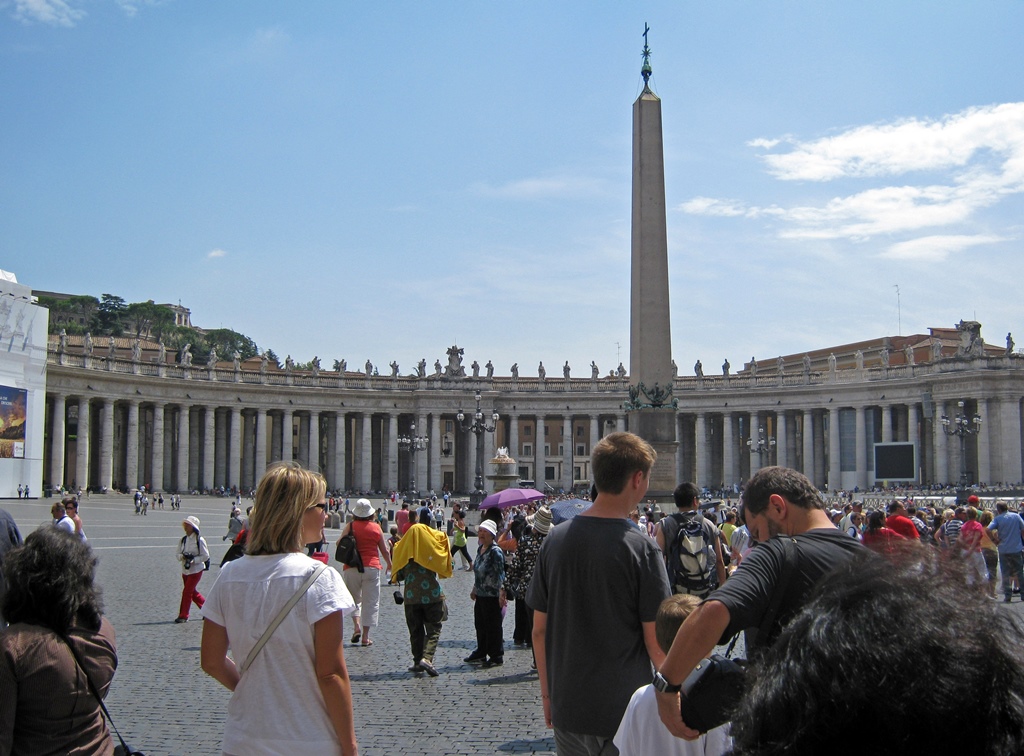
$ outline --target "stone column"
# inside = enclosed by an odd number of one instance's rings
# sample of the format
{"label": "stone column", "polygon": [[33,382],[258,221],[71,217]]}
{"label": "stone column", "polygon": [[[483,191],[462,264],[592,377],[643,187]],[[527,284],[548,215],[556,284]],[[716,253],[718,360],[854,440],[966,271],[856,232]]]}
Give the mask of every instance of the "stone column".
{"label": "stone column", "polygon": [[924,456],[924,452],[921,441],[917,403],[912,403],[908,405],[907,436],[907,440],[915,444],[917,465],[915,472],[918,481],[921,481],[923,477],[920,472]]}
{"label": "stone column", "polygon": [[947,438],[940,419],[942,415],[946,415],[946,403],[942,401],[936,401],[933,424],[934,470],[935,479],[933,482],[944,484],[952,482],[949,477],[949,460],[947,442]]}
{"label": "stone column", "polygon": [[706,412],[697,412],[695,420],[694,445],[696,465],[697,485],[701,487],[710,485],[710,471]]}
{"label": "stone column", "polygon": [[595,446],[598,444],[602,437],[602,428],[600,415],[596,414],[590,414],[590,443],[588,451],[592,456]]}
{"label": "stone column", "polygon": [[188,405],[180,405],[178,410],[177,469],[175,488],[178,493],[189,491],[188,480],[189,439],[190,429],[190,411]]}
{"label": "stone column", "polygon": [[893,442],[893,405],[883,405],[879,407],[881,414],[881,442]]}
{"label": "stone column", "polygon": [[429,442],[428,446],[429,470],[428,487],[434,490],[440,496],[442,485],[441,458],[442,436],[441,430],[442,424],[442,418],[440,414],[435,412],[429,420]]}
{"label": "stone column", "polygon": [[83,490],[87,490],[89,482],[89,450],[91,425],[89,399],[85,397],[79,397],[78,412],[76,468],[76,477],[77,485]]}
{"label": "stone column", "polygon": [[1021,482],[1024,477],[1022,471],[1020,403],[1018,397],[1008,397],[1000,400],[999,404],[1000,420],[1002,435],[1000,446],[1002,466],[1002,479],[1005,483],[1012,484]]}
{"label": "stone column", "polygon": [[776,412],[775,434],[776,440],[776,465],[783,467],[790,467],[790,449],[788,443],[789,432],[788,417],[787,412],[781,409]]}
{"label": "stone column", "polygon": [[267,425],[268,415],[266,408],[259,408],[256,414],[256,450],[254,474],[254,485],[258,485],[266,470],[267,464],[267,447],[268,429]]}
{"label": "stone column", "polygon": [[802,441],[802,471],[807,477],[813,481],[814,473],[814,439],[813,416],[813,410],[804,409],[802,415],[803,422],[802,425],[803,434]]}
{"label": "stone column", "polygon": [[347,419],[344,412],[339,412],[335,419],[336,428],[335,451],[335,485],[342,491],[348,490],[348,485],[346,459],[347,445]]}
{"label": "stone column", "polygon": [[[431,482],[428,476],[428,451],[420,451],[415,455],[416,477],[417,486],[420,491],[424,493],[432,488]],[[417,417],[416,426],[416,435],[429,438],[429,427],[427,414],[421,412]],[[431,443],[428,439],[428,450]]]}
{"label": "stone column", "polygon": [[321,457],[320,452],[321,448],[320,427],[320,412],[315,410],[310,412],[309,421],[309,469],[322,473]]}
{"label": "stone column", "polygon": [[[384,488],[389,491],[399,491],[398,456],[398,416],[396,412],[392,412],[387,415],[386,431],[387,435],[387,461]],[[416,476],[411,464],[409,471],[411,476]],[[418,488],[424,483],[417,478],[416,483]],[[421,431],[418,424],[413,434],[417,434]]]}
{"label": "stone column", "polygon": [[129,400],[127,404],[126,463],[126,486],[130,491],[139,486],[139,427],[140,403],[136,400]]}
{"label": "stone column", "polygon": [[164,425],[166,404],[162,402],[154,402],[152,432],[153,436],[152,449],[152,460],[151,464],[152,478],[150,482],[150,491],[164,491],[165,434]]}
{"label": "stone column", "polygon": [[282,459],[287,462],[291,462],[294,458],[293,449],[293,411],[289,408],[282,411]]}
{"label": "stone column", "polygon": [[829,406],[829,441],[828,452],[829,460],[828,487],[833,491],[842,489],[841,455],[840,416],[840,408],[836,406]]}
{"label": "stone column", "polygon": [[626,418],[624,413],[619,413],[616,417],[616,432],[625,432],[626,428]]}
{"label": "stone column", "polygon": [[535,468],[534,477],[537,490],[544,491],[546,458],[544,446],[546,442],[545,429],[546,418],[542,415],[536,415],[536,422],[535,433],[534,464]]}
{"label": "stone column", "polygon": [[991,467],[991,451],[989,433],[990,429],[987,399],[981,398],[977,400],[977,413],[982,422],[977,438],[977,449],[978,477],[976,482],[983,482],[987,484],[992,482]]}
{"label": "stone column", "polygon": [[308,469],[312,468],[309,454],[310,450],[310,419],[308,415],[301,413],[298,417],[299,424],[298,433],[298,462]]}
{"label": "stone column", "polygon": [[240,410],[241,418],[241,441],[240,445],[241,453],[241,463],[239,479],[239,490],[249,490],[255,486],[255,456],[256,426],[257,422],[256,413],[250,410]]}
{"label": "stone column", "polygon": [[109,399],[100,400],[100,420],[98,432],[98,441],[100,445],[100,465],[98,485],[105,491],[110,492],[112,488],[113,466],[113,429],[114,401]]}
{"label": "stone column", "polygon": [[240,471],[241,465],[241,412],[239,408],[232,407],[228,409],[229,415],[229,441],[228,464],[228,478],[227,487],[236,486],[241,487]]}
{"label": "stone column", "polygon": [[509,455],[518,462],[520,455],[519,428],[519,418],[518,414],[510,413],[507,420],[508,424],[509,438]]}
{"label": "stone column", "polygon": [[216,408],[212,406],[205,406],[204,411],[203,450],[203,465],[202,478],[198,486],[200,491],[214,488],[214,471],[216,428]]}
{"label": "stone column", "polygon": [[760,412],[752,412],[749,416],[750,421],[749,430],[749,438],[751,442],[750,449],[750,472],[751,478],[763,465],[763,461],[764,454],[757,451],[755,447],[760,438],[760,431],[764,426],[764,415]]}
{"label": "stone column", "polygon": [[857,405],[855,409],[855,447],[856,469],[856,484],[862,492],[868,485],[867,454],[866,443],[867,437],[866,430],[866,408],[862,405]]}
{"label": "stone column", "polygon": [[228,439],[228,433],[225,427],[227,421],[226,416],[226,410],[219,412],[220,415],[219,432],[217,432],[217,417],[218,411],[213,409],[215,430],[214,436],[215,442],[215,459],[214,486],[219,487],[226,486],[228,473],[227,469],[228,449],[227,451]]}
{"label": "stone column", "polygon": [[573,419],[572,415],[565,415],[563,418],[563,433],[562,486],[566,492],[571,492],[574,479],[573,461],[574,451]]}
{"label": "stone column", "polygon": [[372,483],[372,413],[364,412],[360,414],[362,431],[360,447],[357,455],[359,483],[360,489],[364,491],[371,491]]}
{"label": "stone column", "polygon": [[65,468],[66,406],[66,397],[62,394],[54,394],[53,407],[51,415],[52,424],[51,437],[51,461],[49,479],[53,488],[58,489],[64,484]]}
{"label": "stone column", "polygon": [[734,418],[732,412],[723,412],[723,485],[727,488],[731,488],[738,480],[738,475],[735,442]]}

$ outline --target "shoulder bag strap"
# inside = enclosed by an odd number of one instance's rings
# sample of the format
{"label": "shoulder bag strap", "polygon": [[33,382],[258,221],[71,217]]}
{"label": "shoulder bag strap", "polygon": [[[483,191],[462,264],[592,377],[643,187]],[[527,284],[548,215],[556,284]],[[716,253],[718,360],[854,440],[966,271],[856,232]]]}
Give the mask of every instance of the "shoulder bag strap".
{"label": "shoulder bag strap", "polygon": [[[777,616],[786,593],[799,564],[799,555],[797,543],[793,538],[787,537],[782,539],[784,553],[783,558],[782,571],[773,592],[770,604],[757,630],[757,639],[768,637],[764,634],[769,631]],[[737,633],[732,639],[726,651],[726,657],[730,658],[741,633]]]}
{"label": "shoulder bag strap", "polygon": [[250,666],[274,632],[295,605],[328,566],[319,562],[312,573],[283,607],[267,628],[245,659],[239,671],[243,675]]}
{"label": "shoulder bag strap", "polygon": [[125,755],[135,753],[122,737],[116,727],[102,698],[81,661],[73,645],[67,637],[56,633],[57,637],[61,639],[70,650],[77,666],[82,672],[86,679],[89,689],[99,705],[110,726],[113,730],[124,751]]}

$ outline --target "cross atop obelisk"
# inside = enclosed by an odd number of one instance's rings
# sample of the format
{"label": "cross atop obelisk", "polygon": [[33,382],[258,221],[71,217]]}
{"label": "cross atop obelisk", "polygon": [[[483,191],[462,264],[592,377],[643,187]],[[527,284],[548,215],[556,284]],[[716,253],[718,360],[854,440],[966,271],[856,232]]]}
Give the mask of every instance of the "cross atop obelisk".
{"label": "cross atop obelisk", "polygon": [[650,490],[653,496],[670,494],[676,486],[676,417],[672,369],[668,269],[667,234],[661,109],[661,101],[650,88],[649,81],[652,71],[647,37],[649,28],[645,23],[642,74],[645,87],[633,106],[633,167],[632,180],[630,386],[627,405],[630,429],[652,444],[660,456],[651,477]]}

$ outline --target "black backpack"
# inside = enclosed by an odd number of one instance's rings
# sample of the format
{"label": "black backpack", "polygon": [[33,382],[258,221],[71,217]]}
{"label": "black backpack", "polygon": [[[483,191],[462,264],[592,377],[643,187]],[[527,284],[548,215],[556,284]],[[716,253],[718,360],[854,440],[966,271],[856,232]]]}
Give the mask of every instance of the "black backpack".
{"label": "black backpack", "polygon": [[670,515],[662,521],[666,547],[666,563],[670,587],[674,594],[684,593],[704,597],[713,589],[712,574],[716,565],[714,546],[705,520],[699,512]]}
{"label": "black backpack", "polygon": [[352,531],[341,537],[337,542],[335,558],[337,561],[349,567],[357,568],[360,573],[364,573],[364,566],[358,550],[356,539]]}

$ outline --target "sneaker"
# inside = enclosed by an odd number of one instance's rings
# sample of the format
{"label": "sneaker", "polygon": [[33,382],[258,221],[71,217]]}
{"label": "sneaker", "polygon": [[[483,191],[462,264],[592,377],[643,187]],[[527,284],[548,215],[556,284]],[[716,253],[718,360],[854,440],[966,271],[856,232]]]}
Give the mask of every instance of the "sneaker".
{"label": "sneaker", "polygon": [[469,656],[464,658],[464,663],[477,664],[484,664],[486,661],[486,655],[482,654],[472,654]]}
{"label": "sneaker", "polygon": [[408,671],[414,673],[422,673],[424,670],[420,662],[417,662],[408,668]]}
{"label": "sneaker", "polygon": [[440,674],[430,661],[424,659],[420,661],[419,665],[423,671],[425,671],[429,676],[436,677]]}
{"label": "sneaker", "polygon": [[503,665],[503,658],[499,657],[485,661],[482,665],[483,668],[489,668]]}
{"label": "sneaker", "polygon": [[[178,617],[173,621],[177,624],[185,623],[189,621],[187,617]],[[1009,600],[1008,598],[1007,601]]]}

